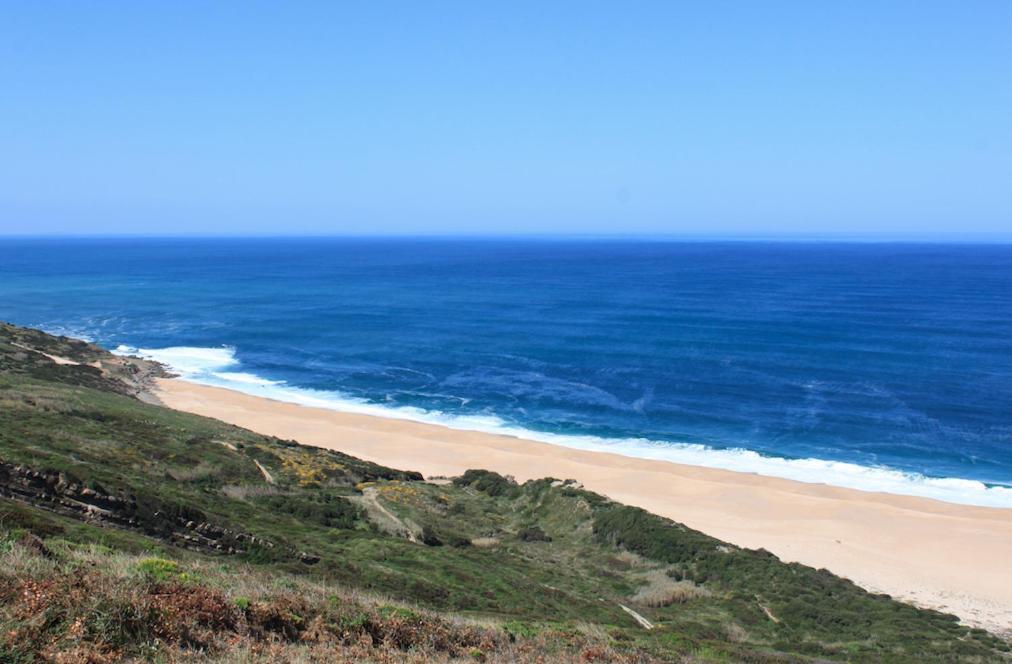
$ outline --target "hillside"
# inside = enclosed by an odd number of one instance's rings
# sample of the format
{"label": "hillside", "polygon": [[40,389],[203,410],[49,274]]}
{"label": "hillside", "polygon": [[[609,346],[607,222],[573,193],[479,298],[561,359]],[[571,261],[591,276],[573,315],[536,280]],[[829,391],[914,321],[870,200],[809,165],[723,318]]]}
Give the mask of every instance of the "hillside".
{"label": "hillside", "polygon": [[518,484],[494,473],[476,469],[451,480],[425,480],[422,475],[271,437],[149,403],[143,385],[161,369],[150,363],[116,357],[90,344],[3,324],[0,328],[0,613],[0,661],[116,661],[133,658],[292,661],[912,661],[1006,661],[1010,645],[984,631],[961,626],[954,616],[916,608],[866,591],[826,571],[783,562],[767,552],[742,549],[635,508],[619,505],[559,477]]}

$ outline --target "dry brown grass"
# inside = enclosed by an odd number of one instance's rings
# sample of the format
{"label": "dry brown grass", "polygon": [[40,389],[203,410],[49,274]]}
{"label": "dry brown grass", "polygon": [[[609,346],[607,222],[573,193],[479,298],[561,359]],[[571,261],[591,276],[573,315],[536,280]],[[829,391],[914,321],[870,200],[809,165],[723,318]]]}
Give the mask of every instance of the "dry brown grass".
{"label": "dry brown grass", "polygon": [[733,643],[744,643],[748,641],[748,633],[742,626],[734,622],[729,622],[725,627],[725,633],[729,641]]}
{"label": "dry brown grass", "polygon": [[266,484],[258,484],[256,485],[223,485],[220,490],[223,494],[230,498],[241,500],[258,497],[278,495],[287,492],[275,486]]}
{"label": "dry brown grass", "polygon": [[642,575],[645,583],[631,599],[634,603],[644,606],[657,608],[684,603],[697,598],[706,597],[710,595],[709,591],[687,580],[677,581],[668,576],[663,569],[654,569]]}
{"label": "dry brown grass", "polygon": [[221,473],[220,468],[208,462],[203,461],[191,468],[175,468],[167,472],[175,481],[186,482],[192,482],[219,476]]}
{"label": "dry brown grass", "polygon": [[495,623],[442,615],[301,577],[272,575],[244,565],[228,568],[208,562],[165,563],[165,574],[155,577],[145,571],[145,558],[93,546],[50,543],[53,557],[49,559],[6,537],[0,550],[0,661],[29,657],[53,662],[94,663],[127,661],[322,662],[574,662],[639,662],[648,660],[612,649],[604,632],[592,625],[568,634],[552,632],[515,640]]}

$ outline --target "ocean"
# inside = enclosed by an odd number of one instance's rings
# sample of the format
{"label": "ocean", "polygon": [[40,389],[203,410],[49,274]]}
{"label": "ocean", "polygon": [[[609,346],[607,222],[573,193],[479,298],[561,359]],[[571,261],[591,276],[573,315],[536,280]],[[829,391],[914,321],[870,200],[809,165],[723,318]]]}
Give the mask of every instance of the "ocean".
{"label": "ocean", "polygon": [[1012,507],[1012,245],[586,240],[254,238],[250,239],[0,239],[0,320],[93,340],[107,348],[165,361],[186,379],[295,402],[516,435],[562,445],[976,505]]}

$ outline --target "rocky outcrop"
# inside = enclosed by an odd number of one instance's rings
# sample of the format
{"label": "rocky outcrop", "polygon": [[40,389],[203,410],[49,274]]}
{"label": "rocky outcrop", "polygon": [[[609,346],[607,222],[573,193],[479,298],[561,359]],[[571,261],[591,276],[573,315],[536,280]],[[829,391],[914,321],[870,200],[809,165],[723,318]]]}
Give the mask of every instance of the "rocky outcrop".
{"label": "rocky outcrop", "polygon": [[134,530],[183,547],[207,553],[239,554],[251,547],[275,549],[275,543],[251,534],[232,530],[215,524],[201,518],[188,518],[195,514],[175,514],[178,510],[163,509],[145,510],[133,496],[118,496],[95,484],[87,485],[65,472],[33,469],[27,466],[0,461],[0,496],[16,500],[60,514],[102,525]]}
{"label": "rocky outcrop", "polygon": [[0,322],[0,371],[30,376],[37,379],[113,392],[149,402],[158,401],[150,393],[155,378],[171,376],[164,367],[156,362],[139,358],[114,355],[96,345],[79,340],[49,335],[39,330],[23,328]]}
{"label": "rocky outcrop", "polygon": [[63,472],[35,470],[26,466],[0,462],[0,495],[66,514],[105,521],[116,525],[129,527],[139,525],[133,515],[136,510],[135,500],[109,495],[83,485],[75,478]]}

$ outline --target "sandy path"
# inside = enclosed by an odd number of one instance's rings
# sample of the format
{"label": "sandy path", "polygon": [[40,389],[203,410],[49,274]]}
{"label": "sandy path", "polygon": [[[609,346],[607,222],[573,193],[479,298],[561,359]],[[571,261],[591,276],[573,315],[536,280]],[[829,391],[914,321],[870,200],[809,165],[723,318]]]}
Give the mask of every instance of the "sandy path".
{"label": "sandy path", "polygon": [[449,429],[441,426],[298,406],[172,379],[159,379],[157,395],[167,406],[216,418],[263,433],[341,451],[398,468],[417,470],[426,475],[456,475],[469,468],[487,468],[524,480],[549,476],[579,480],[590,490],[673,519],[737,545],[770,550],[783,559],[826,568],[870,589],[954,613],[969,623],[1004,632],[1012,631],[1012,510],[957,505],[934,500],[859,491],[760,476],[566,448],[504,436]]}
{"label": "sandy path", "polygon": [[254,462],[268,484],[275,484],[273,477],[269,471],[258,461],[254,459]]}
{"label": "sandy path", "polygon": [[403,537],[412,542],[417,542],[417,537],[414,529],[389,510],[380,502],[378,492],[375,487],[366,487],[357,501],[367,512],[371,520],[383,530],[393,535]]}
{"label": "sandy path", "polygon": [[76,366],[81,363],[65,358],[52,355],[16,342],[11,341],[10,344],[16,347],[39,354],[60,365],[72,365]]}

